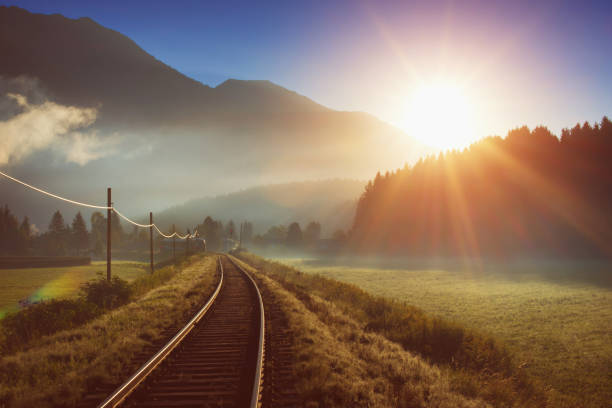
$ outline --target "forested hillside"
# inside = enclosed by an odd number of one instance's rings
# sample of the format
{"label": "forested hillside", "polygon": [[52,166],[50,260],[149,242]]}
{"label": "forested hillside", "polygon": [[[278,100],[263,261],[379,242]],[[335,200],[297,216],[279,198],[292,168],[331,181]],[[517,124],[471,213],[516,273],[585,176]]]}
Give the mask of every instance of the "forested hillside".
{"label": "forested hillside", "polygon": [[304,225],[312,221],[320,222],[323,235],[330,235],[338,229],[348,229],[354,216],[356,201],[366,181],[343,179],[324,180],[266,185],[251,188],[225,195],[195,199],[156,214],[156,220],[165,227],[170,227],[172,223],[185,228],[201,223],[207,214],[224,222],[232,220],[238,223],[247,220],[253,223],[256,234],[262,234],[271,227],[292,222],[298,222]]}
{"label": "forested hillside", "polygon": [[512,256],[516,255],[559,256],[612,256],[612,122],[605,116],[600,123],[577,125],[571,129],[563,129],[560,139],[543,126],[532,130],[522,127],[510,131],[506,138],[489,137],[474,144],[464,151],[453,151],[419,161],[416,165],[383,175],[379,174],[367,186],[359,202],[353,227],[352,243],[362,251],[381,251],[417,255]]}

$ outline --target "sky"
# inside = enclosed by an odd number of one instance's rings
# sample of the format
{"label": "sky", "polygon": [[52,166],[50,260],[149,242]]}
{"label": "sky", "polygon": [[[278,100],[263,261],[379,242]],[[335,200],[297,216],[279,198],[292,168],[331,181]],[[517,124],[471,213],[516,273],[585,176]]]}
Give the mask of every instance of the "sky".
{"label": "sky", "polygon": [[[279,1],[222,1],[106,1],[102,2],[26,0],[0,3],[19,6],[33,12],[62,14],[72,18],[87,16],[130,37],[147,52],[185,74],[213,87],[228,78],[247,79],[266,79],[298,92],[334,109],[369,112],[417,137],[431,123],[464,122],[467,141],[494,134],[505,135],[509,129],[525,124],[529,126],[546,125],[555,133],[580,121],[598,121],[612,109],[612,2],[520,1]],[[430,102],[440,109],[425,108]],[[439,99],[449,102],[439,107]]]}

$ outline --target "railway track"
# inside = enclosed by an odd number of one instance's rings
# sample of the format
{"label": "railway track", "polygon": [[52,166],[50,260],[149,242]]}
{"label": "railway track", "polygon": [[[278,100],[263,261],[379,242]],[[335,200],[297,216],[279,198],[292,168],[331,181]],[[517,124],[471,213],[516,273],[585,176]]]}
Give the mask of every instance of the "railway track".
{"label": "railway track", "polygon": [[221,277],[218,287],[205,306],[163,347],[128,380],[114,391],[99,407],[103,408],[121,406],[134,407],[257,407],[260,401],[264,347],[264,313],[261,295],[253,279],[229,258],[224,256],[219,258]]}

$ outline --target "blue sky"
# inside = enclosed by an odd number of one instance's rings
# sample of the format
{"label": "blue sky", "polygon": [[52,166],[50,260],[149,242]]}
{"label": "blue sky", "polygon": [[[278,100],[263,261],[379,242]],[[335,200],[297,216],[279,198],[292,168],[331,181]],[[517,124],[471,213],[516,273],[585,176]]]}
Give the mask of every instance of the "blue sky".
{"label": "blue sky", "polygon": [[440,80],[461,84],[475,108],[478,125],[474,130],[476,137],[505,133],[510,128],[524,124],[531,126],[544,124],[556,132],[579,121],[595,121],[612,111],[612,2],[575,2],[553,1],[526,2],[488,1],[421,2],[399,1],[291,1],[268,2],[236,1],[211,2],[199,1],[102,1],[25,1],[1,2],[19,6],[34,12],[59,13],[72,18],[87,16],[130,37],[149,53],[189,76],[213,86],[228,78],[249,79],[267,79],[310,97],[320,103],[336,109],[366,111],[405,129],[409,129],[408,99],[419,84]]}

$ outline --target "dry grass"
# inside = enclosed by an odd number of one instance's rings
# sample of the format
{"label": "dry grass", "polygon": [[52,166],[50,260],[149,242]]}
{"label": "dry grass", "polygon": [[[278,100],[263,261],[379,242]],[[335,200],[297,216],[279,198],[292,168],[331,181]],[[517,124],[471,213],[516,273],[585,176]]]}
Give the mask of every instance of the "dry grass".
{"label": "dry grass", "polygon": [[503,265],[487,264],[482,272],[462,268],[451,263],[442,268],[429,269],[393,266],[381,268],[319,262],[312,263],[298,260],[282,260],[302,271],[356,285],[370,293],[407,302],[420,308],[430,315],[437,315],[467,327],[493,334],[504,342],[524,371],[532,377],[542,382],[544,387],[566,395],[565,402],[556,401],[552,406],[609,407],[612,396],[612,293],[609,278],[610,267],[587,261],[526,262]]}
{"label": "dry grass", "polygon": [[0,406],[30,407],[73,406],[91,385],[100,382],[120,382],[133,355],[158,338],[163,330],[178,321],[186,320],[191,310],[209,296],[217,282],[216,257],[200,255],[192,258],[192,262],[161,286],[147,292],[133,302],[112,311],[79,328],[60,332],[40,339],[26,351],[0,358]]}
{"label": "dry grass", "polygon": [[296,353],[296,388],[299,392],[304,406],[313,407],[449,407],[485,407],[490,406],[481,400],[469,398],[452,391],[451,379],[447,374],[378,334],[364,332],[362,324],[346,314],[332,303],[315,295],[305,297],[291,292],[271,277],[265,267],[253,274],[260,285],[265,285],[275,296],[286,312],[294,338]]}

